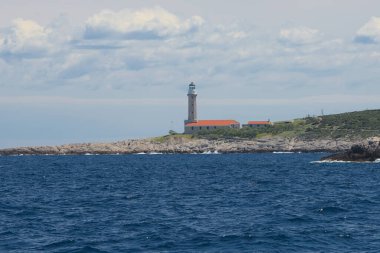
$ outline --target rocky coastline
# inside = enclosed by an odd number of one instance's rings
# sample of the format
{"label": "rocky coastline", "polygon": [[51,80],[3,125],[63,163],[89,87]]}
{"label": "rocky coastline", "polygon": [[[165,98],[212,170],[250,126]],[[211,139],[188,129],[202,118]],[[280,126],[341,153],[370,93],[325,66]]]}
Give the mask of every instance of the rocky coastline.
{"label": "rocky coastline", "polygon": [[361,162],[372,162],[380,160],[380,138],[371,138],[366,141],[352,145],[351,148],[345,151],[341,152],[325,157],[320,160],[324,161],[338,161]]}
{"label": "rocky coastline", "polygon": [[244,139],[226,139],[212,140],[192,138],[186,138],[174,135],[167,138],[161,139],[156,138],[144,139],[128,140],[109,143],[92,143],[70,144],[55,146],[19,147],[14,148],[0,149],[0,155],[73,155],[96,154],[126,154],[149,153],[169,153],[167,154],[178,153],[183,154],[212,152],[227,153],[248,153],[271,152],[324,152],[343,153],[348,150],[354,145],[365,145],[371,140],[362,140],[340,139],[333,140],[329,139],[325,139],[305,140],[297,138],[287,138],[275,137],[255,139],[250,140]]}

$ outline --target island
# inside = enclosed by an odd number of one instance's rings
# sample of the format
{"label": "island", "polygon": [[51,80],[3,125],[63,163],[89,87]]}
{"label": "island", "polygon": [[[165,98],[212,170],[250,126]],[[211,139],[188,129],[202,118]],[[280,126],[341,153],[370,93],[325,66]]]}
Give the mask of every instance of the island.
{"label": "island", "polygon": [[287,121],[273,122],[273,124],[260,127],[226,128],[204,131],[198,131],[192,134],[183,134],[172,131],[167,135],[159,137],[143,139],[126,140],[108,143],[85,143],[54,146],[20,147],[0,149],[0,155],[73,155],[96,154],[127,154],[150,153],[180,154],[203,153],[247,153],[270,152],[329,152],[338,154],[324,158],[328,160],[338,160],[373,161],[380,158],[379,140],[380,132],[380,110],[366,110],[361,111],[330,115],[312,116]]}

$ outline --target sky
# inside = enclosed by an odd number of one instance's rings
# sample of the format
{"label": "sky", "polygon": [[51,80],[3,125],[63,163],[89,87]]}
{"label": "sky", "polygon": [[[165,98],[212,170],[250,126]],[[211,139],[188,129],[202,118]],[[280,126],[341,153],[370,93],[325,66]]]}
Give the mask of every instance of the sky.
{"label": "sky", "polygon": [[234,119],[244,123],[249,120],[283,120],[315,115],[380,108],[380,0],[268,0],[264,1],[250,0],[219,1],[215,0],[141,0],[137,1],[121,0],[0,0],[0,148],[33,145],[54,145],[67,143],[100,142],[149,137],[167,134],[170,129],[181,132],[187,115],[187,87],[192,80],[198,87],[198,119]]}

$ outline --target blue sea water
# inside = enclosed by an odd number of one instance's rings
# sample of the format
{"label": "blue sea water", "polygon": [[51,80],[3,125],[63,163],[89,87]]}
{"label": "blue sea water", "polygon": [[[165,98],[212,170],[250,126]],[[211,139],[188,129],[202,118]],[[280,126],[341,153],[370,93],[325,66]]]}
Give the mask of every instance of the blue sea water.
{"label": "blue sea water", "polygon": [[310,163],[327,154],[247,154],[201,155],[40,156],[0,157],[0,252],[380,252],[380,163],[365,164],[345,163]]}

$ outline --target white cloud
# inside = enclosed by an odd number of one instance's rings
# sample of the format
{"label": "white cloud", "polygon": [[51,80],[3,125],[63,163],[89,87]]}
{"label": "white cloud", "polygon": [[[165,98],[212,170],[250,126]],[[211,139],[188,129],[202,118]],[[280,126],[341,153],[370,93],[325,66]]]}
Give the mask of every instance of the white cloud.
{"label": "white cloud", "polygon": [[[379,52],[361,47],[343,40],[324,39],[318,30],[302,27],[291,28],[272,33],[240,23],[225,25],[205,24],[198,32],[189,34],[195,27],[199,28],[203,21],[196,24],[196,18],[183,20],[161,8],[133,11],[104,11],[90,17],[85,24],[67,28],[67,23],[64,19],[57,25],[41,26],[32,21],[15,22],[13,26],[0,34],[1,51],[0,55],[0,86],[19,91],[28,87],[53,93],[63,90],[68,94],[75,92],[83,96],[89,91],[98,96],[121,94],[126,97],[131,98],[144,96],[155,97],[166,96],[166,90],[171,90],[172,94],[180,94],[183,84],[191,80],[201,84],[204,88],[204,95],[215,96],[214,88],[218,88],[217,97],[229,97],[266,96],[274,90],[278,91],[276,96],[286,96],[293,98],[309,92],[315,94],[324,94],[327,90],[333,94],[340,91],[353,92],[353,88],[347,88],[359,83],[361,87],[372,87],[373,80],[378,80]],[[33,52],[39,52],[45,57],[37,57],[24,61],[1,61],[6,57],[4,45],[11,37],[18,46],[29,43],[34,46]],[[101,39],[82,39],[83,26],[95,29]],[[144,40],[135,36],[137,32],[151,34]],[[8,54],[13,48],[13,54],[21,52],[8,45]],[[50,48],[54,53],[46,54],[45,48]],[[366,73],[367,79],[363,81],[362,73]],[[78,38],[74,42],[69,39],[73,37]],[[74,33],[79,30],[79,34]]]}
{"label": "white cloud", "polygon": [[372,17],[367,23],[358,30],[356,34],[355,41],[359,43],[379,43],[380,41],[380,17]]}
{"label": "white cloud", "polygon": [[3,31],[0,35],[0,54],[5,55],[21,55],[27,57],[34,57],[43,54],[47,52],[51,49],[52,45],[49,41],[50,30],[41,26],[33,20],[19,19],[15,19],[12,23],[11,27]]}
{"label": "white cloud", "polygon": [[104,10],[94,15],[88,19],[86,23],[84,36],[88,39],[107,38],[134,39],[139,40],[164,38],[182,34],[193,31],[199,28],[205,22],[200,16],[194,16],[189,19],[182,21],[175,15],[162,8],[157,7],[152,9],[144,9],[136,11],[132,11],[128,9],[118,11]]}
{"label": "white cloud", "polygon": [[[125,105],[138,106],[187,106],[187,101],[183,98],[111,98],[83,98],[59,96],[14,96],[6,97],[0,96],[0,105],[11,105],[30,104],[34,105],[55,104],[78,105],[101,105],[105,106],[110,105],[121,106]],[[353,101],[364,103],[369,102],[374,103],[378,102],[378,96],[374,95],[356,95],[335,94],[331,95],[320,95],[314,96],[310,95],[296,98],[243,98],[236,99],[232,98],[222,98],[217,99],[213,98],[202,98],[202,105],[207,106],[246,106],[263,105],[267,106],[274,105],[282,106],[287,105],[312,104],[335,104],[340,103],[345,104],[349,104]]]}
{"label": "white cloud", "polygon": [[322,36],[321,32],[315,29],[313,29],[306,27],[295,27],[293,28],[283,29],[280,31],[279,38],[280,41],[291,44],[296,45],[311,44],[320,41]]}
{"label": "white cloud", "polygon": [[246,32],[240,31],[233,31],[235,32],[230,32],[228,35],[233,38],[236,39],[243,39],[249,36],[248,35]]}

